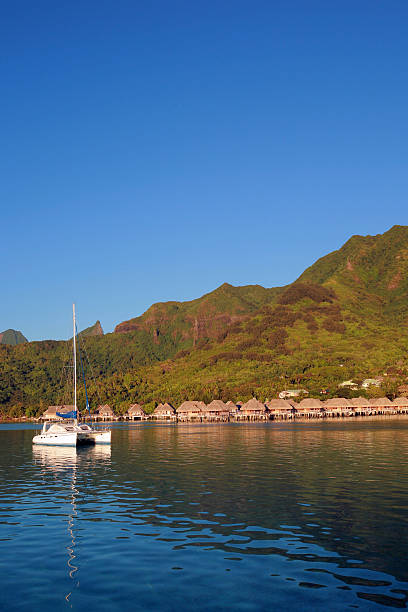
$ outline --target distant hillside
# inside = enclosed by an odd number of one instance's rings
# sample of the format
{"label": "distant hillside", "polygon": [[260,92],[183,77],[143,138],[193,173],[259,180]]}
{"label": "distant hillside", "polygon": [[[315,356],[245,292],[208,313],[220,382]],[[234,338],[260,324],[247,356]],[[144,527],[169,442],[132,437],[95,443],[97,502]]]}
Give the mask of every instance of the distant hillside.
{"label": "distant hillside", "polygon": [[[117,325],[114,333],[103,335],[99,322],[81,333],[92,367],[88,370],[96,377],[89,380],[88,391],[92,406],[102,398],[120,412],[131,403],[141,402],[153,409],[155,402],[166,401],[176,404],[186,399],[209,401],[214,398],[245,400],[256,394],[260,399],[272,398],[285,388],[301,387],[318,396],[323,389],[327,398],[342,393],[338,384],[349,379],[359,382],[366,378],[382,377],[382,386],[368,392],[394,395],[400,385],[408,380],[408,338],[405,329],[408,318],[408,227],[396,226],[381,235],[351,237],[343,247],[318,260],[294,282],[286,287],[267,289],[257,285],[238,287],[226,284],[196,300],[153,304],[143,315]],[[70,342],[47,341],[27,343],[15,346],[0,344],[0,403],[6,411],[40,408],[48,403],[64,402],[61,372],[71,353]]]}
{"label": "distant hillside", "polygon": [[0,343],[2,344],[15,345],[28,342],[24,335],[19,331],[9,329],[3,332],[0,332]]}

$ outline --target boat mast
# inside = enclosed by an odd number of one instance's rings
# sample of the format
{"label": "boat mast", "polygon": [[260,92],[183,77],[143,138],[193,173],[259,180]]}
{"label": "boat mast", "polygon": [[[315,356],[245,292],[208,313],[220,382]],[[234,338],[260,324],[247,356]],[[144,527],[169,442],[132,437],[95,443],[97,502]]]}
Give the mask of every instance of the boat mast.
{"label": "boat mast", "polygon": [[74,397],[74,409],[75,415],[77,410],[77,383],[76,360],[76,330],[75,309],[75,305],[73,302],[73,363],[73,367]]}

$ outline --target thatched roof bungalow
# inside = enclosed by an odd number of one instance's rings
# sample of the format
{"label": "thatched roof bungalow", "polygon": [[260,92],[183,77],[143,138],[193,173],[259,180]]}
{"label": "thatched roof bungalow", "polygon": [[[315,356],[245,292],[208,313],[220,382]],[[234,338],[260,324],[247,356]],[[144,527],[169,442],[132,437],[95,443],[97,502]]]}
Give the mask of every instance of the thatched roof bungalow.
{"label": "thatched roof bungalow", "polygon": [[371,401],[366,398],[362,397],[351,398],[350,402],[355,412],[355,414],[360,415],[371,414],[371,410],[372,410],[370,402]]}
{"label": "thatched roof bungalow", "polygon": [[98,420],[108,421],[115,420],[115,415],[112,409],[109,405],[102,405],[97,407],[97,409],[94,414],[95,418]]}
{"label": "thatched roof bungalow", "polygon": [[233,402],[230,399],[226,404],[226,406],[228,410],[231,415],[234,415],[239,409],[238,405]]}
{"label": "thatched roof bungalow", "polygon": [[325,411],[323,402],[321,400],[312,398],[308,398],[301,400],[297,408],[298,416],[317,417],[323,416]]}
{"label": "thatched roof bungalow", "polygon": [[345,398],[334,398],[326,400],[324,404],[325,411],[328,416],[342,416],[346,415],[349,416],[354,414],[352,405],[350,401]]}
{"label": "thatched roof bungalow", "polygon": [[148,417],[147,416],[144,410],[141,405],[137,404],[132,404],[124,415],[124,418],[129,420],[136,421],[144,420]]}
{"label": "thatched roof bungalow", "polygon": [[397,413],[407,413],[408,411],[408,399],[405,397],[398,397],[393,400],[393,404]]}
{"label": "thatched roof bungalow", "polygon": [[221,400],[213,400],[210,404],[206,406],[205,410],[203,411],[203,415],[207,420],[216,421],[228,421],[230,413],[228,408],[226,404]]}
{"label": "thatched roof bungalow", "polygon": [[370,400],[370,404],[373,410],[373,413],[391,413],[395,411],[395,407],[391,401],[386,397],[376,398]]}
{"label": "thatched roof bungalow", "polygon": [[255,398],[249,399],[249,401],[242,405],[240,411],[236,413],[235,418],[238,420],[265,420],[268,418],[268,414],[266,406]]}
{"label": "thatched roof bungalow", "polygon": [[70,412],[74,410],[74,405],[60,405],[58,406],[50,406],[46,409],[41,417],[42,420],[61,421],[62,419],[61,417],[57,416],[56,412],[62,413],[66,413]]}
{"label": "thatched roof bungalow", "polygon": [[154,419],[161,420],[172,420],[172,421],[176,420],[176,410],[171,404],[166,402],[167,403],[160,403],[154,410],[152,415]]}
{"label": "thatched roof bungalow", "polygon": [[194,401],[185,401],[178,407],[176,411],[177,419],[181,421],[202,421],[203,413],[206,408],[204,402]]}
{"label": "thatched roof bungalow", "polygon": [[283,418],[285,419],[293,417],[296,410],[293,406],[291,402],[283,399],[273,399],[265,403],[270,414],[270,418]]}

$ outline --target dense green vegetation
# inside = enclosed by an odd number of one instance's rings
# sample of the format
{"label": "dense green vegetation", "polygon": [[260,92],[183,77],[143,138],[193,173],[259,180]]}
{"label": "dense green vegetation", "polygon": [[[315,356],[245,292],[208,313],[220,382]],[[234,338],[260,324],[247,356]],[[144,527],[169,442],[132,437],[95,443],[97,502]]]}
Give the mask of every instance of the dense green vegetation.
{"label": "dense green vegetation", "polygon": [[[91,406],[107,402],[118,412],[124,412],[130,403],[139,402],[151,410],[158,401],[169,401],[177,405],[186,399],[200,399],[208,402],[213,398],[245,400],[255,395],[261,399],[273,398],[282,389],[301,386],[317,397],[323,389],[328,391],[327,397],[350,393],[337,387],[344,380],[353,379],[357,382],[380,375],[385,379],[381,388],[374,388],[369,393],[395,395],[408,376],[407,337],[404,325],[408,316],[408,228],[396,226],[383,235],[366,237],[354,236],[340,249],[321,259],[305,271],[297,281],[285,288],[265,289],[259,286],[235,287],[225,284],[213,292],[191,302],[155,304],[142,316],[117,326],[116,333],[104,335],[82,334],[80,340],[87,365]],[[70,346],[68,342],[47,341],[27,343],[16,346],[0,345],[0,404],[3,415],[37,414],[50,404],[69,402]]]}

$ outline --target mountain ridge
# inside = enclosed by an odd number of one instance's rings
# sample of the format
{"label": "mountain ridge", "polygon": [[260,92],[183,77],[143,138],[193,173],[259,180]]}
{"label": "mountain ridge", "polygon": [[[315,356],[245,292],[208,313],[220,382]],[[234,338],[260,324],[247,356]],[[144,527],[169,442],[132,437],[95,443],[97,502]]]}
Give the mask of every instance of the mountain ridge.
{"label": "mountain ridge", "polygon": [[[329,396],[339,394],[339,384],[346,379],[360,380],[382,375],[383,387],[369,392],[395,394],[397,386],[408,381],[407,341],[402,326],[408,319],[408,226],[395,226],[385,233],[374,236],[353,236],[339,249],[319,259],[292,283],[284,287],[266,288],[259,285],[236,287],[227,283],[197,299],[186,302],[165,302],[154,304],[141,316],[119,324],[113,333],[102,335],[88,335],[84,337],[95,380],[89,382],[88,390],[91,403],[101,396],[121,412],[130,403],[141,402],[152,409],[158,401],[180,402],[187,398],[209,401],[214,398],[244,400],[256,395],[260,398],[274,397],[282,389],[300,386],[317,395],[325,388]],[[54,403],[62,390],[59,385],[61,368],[71,350],[68,342],[47,341],[10,346],[0,344],[0,405],[9,411],[18,406],[35,406],[38,411],[44,402]]]}

